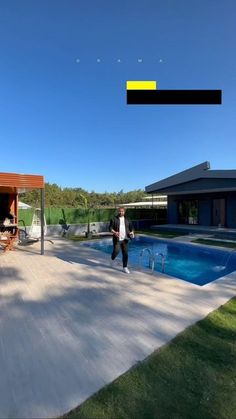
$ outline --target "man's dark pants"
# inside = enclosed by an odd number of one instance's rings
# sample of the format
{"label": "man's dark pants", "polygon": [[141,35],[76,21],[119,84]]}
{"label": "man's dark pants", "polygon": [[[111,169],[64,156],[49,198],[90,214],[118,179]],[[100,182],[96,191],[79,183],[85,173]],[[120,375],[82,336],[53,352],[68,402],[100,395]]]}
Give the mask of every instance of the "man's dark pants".
{"label": "man's dark pants", "polygon": [[127,267],[128,259],[128,240],[124,239],[126,240],[121,241],[113,242],[113,251],[111,257],[112,260],[114,260],[118,254],[121,248],[122,254],[123,267]]}

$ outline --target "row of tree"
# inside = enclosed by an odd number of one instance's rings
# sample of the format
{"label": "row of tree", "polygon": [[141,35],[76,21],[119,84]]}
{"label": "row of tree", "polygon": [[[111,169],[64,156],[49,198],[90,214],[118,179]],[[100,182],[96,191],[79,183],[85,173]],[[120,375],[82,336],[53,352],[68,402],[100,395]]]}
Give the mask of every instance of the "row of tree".
{"label": "row of tree", "polygon": [[[109,207],[114,207],[125,203],[141,201],[146,194],[142,189],[126,192],[121,191],[111,193],[105,192],[106,193],[89,192],[81,188],[62,188],[55,184],[45,183],[45,207],[70,207],[74,208]],[[32,206],[36,206],[39,205],[40,199],[40,190],[32,190],[20,196],[20,200]]]}

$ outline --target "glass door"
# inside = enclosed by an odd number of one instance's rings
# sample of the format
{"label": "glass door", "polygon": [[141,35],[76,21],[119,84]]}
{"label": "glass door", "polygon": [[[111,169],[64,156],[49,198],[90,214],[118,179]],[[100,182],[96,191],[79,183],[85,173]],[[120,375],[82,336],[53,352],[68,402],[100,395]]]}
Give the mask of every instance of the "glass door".
{"label": "glass door", "polygon": [[179,200],[178,211],[178,223],[181,224],[198,224],[198,200],[181,200],[180,202]]}

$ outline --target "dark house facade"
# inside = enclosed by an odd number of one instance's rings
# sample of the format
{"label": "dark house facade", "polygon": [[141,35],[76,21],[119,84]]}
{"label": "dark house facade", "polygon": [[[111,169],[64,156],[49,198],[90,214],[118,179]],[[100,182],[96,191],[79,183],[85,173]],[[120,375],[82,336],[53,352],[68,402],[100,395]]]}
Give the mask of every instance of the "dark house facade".
{"label": "dark house facade", "polygon": [[168,196],[168,224],[181,224],[224,227],[231,228],[236,228],[236,170],[210,170],[210,166],[209,162],[205,162],[172,176],[145,187],[146,192],[152,194],[162,194]]}

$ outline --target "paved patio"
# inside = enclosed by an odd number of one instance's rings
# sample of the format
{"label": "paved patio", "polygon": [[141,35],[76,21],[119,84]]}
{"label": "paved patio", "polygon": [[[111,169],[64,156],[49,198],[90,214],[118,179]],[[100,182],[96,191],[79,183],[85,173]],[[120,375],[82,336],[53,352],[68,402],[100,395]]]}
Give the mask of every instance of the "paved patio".
{"label": "paved patio", "polygon": [[151,275],[134,269],[130,275],[126,275],[119,269],[110,269],[108,255],[75,243],[56,240],[54,244],[45,243],[46,253],[44,257],[39,254],[39,243],[0,255],[0,417],[9,418],[47,418],[62,415],[82,402],[96,391],[122,374],[139,361],[167,342],[184,329],[236,295],[236,272],[203,287],[197,286],[159,274]]}

